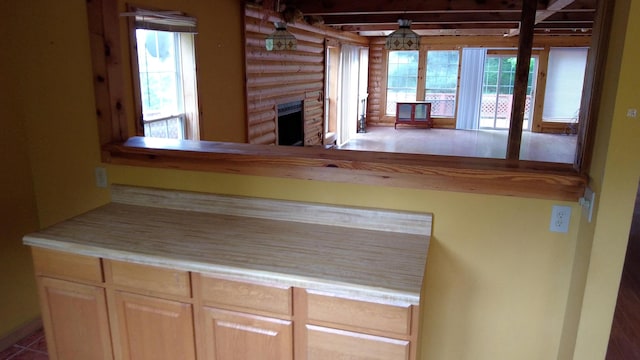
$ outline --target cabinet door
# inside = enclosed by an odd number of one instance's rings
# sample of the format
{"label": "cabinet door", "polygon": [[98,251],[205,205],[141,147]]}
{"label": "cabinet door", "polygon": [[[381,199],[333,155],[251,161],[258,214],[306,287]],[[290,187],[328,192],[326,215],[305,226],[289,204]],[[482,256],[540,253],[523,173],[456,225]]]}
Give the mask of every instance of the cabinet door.
{"label": "cabinet door", "polygon": [[205,317],[204,326],[206,358],[213,360],[291,360],[293,351],[292,325],[291,321],[282,320],[260,316],[205,307],[203,312]]}
{"label": "cabinet door", "polygon": [[195,359],[195,346],[193,324],[192,305],[184,303],[123,292],[116,291],[114,295],[117,315],[117,329],[119,342],[119,348],[122,359],[129,359],[144,360],[148,359],[159,360],[184,360]]}
{"label": "cabinet door", "polygon": [[426,121],[428,118],[427,104],[416,104],[415,106],[414,117],[415,121]]}
{"label": "cabinet door", "polygon": [[38,278],[41,302],[43,322],[46,334],[49,355],[52,360],[59,359],[63,360],[68,359],[113,359],[105,293],[103,288],[43,277]]}
{"label": "cabinet door", "polygon": [[361,360],[405,360],[409,359],[409,341],[393,339],[317,326],[311,325],[307,325],[307,360],[314,360],[337,359]]}
{"label": "cabinet door", "polygon": [[400,121],[412,121],[413,119],[413,104],[399,103],[397,105],[397,120]]}

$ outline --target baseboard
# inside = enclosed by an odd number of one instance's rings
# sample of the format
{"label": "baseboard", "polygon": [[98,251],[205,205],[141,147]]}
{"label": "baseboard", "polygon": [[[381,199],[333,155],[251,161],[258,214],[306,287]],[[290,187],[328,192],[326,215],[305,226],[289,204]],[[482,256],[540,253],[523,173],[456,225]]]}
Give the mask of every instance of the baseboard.
{"label": "baseboard", "polygon": [[42,319],[39,317],[22,325],[15,329],[7,335],[1,338],[0,339],[0,352],[8,348],[20,340],[34,332],[42,327]]}

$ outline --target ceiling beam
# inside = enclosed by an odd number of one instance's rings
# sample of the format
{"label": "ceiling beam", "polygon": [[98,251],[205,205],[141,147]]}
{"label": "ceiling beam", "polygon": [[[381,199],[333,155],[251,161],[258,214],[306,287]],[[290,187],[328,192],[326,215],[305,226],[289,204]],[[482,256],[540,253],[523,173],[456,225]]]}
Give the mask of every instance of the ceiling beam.
{"label": "ceiling beam", "polygon": [[[386,0],[369,0],[365,1],[351,0],[287,0],[287,5],[302,11],[306,15],[321,15],[340,13],[349,13],[357,10],[363,13],[374,13],[382,11],[395,11],[399,12],[418,11],[482,11],[519,10],[522,6],[522,0],[485,0],[481,1],[473,0],[428,0],[430,1],[420,0],[392,1]],[[538,6],[541,8],[546,8],[547,0],[538,0]]]}
{"label": "ceiling beam", "polygon": [[556,11],[561,10],[570,5],[574,3],[577,0],[550,0],[548,5],[547,6],[546,10],[551,11]]}
{"label": "ceiling beam", "polygon": [[[540,10],[536,11],[535,24],[538,24],[542,22],[546,19],[554,15],[559,11],[572,4],[576,1],[574,0],[550,0],[546,10]],[[510,30],[509,36],[517,36],[520,32],[520,28]]]}
{"label": "ceiling beam", "polygon": [[412,24],[422,23],[426,24],[449,23],[489,23],[494,22],[498,23],[503,22],[518,22],[520,17],[519,12],[512,12],[504,13],[500,12],[464,13],[451,12],[427,13],[416,13],[409,14],[382,14],[378,13],[372,14],[346,15],[335,15],[323,16],[324,23],[328,25],[338,25],[371,24],[391,24],[396,27],[398,19],[401,18],[412,20]]}
{"label": "ceiling beam", "polygon": [[[498,23],[495,22],[491,23],[454,23],[414,24],[410,26],[413,31],[419,32],[419,30],[435,30],[458,29],[464,30],[481,29],[502,29],[503,34],[518,24],[515,22],[508,22]],[[343,31],[355,32],[372,31],[386,31],[390,32],[396,29],[397,25],[390,28],[387,24],[356,24],[354,25],[344,25],[337,27],[339,29]]]}
{"label": "ceiling beam", "polygon": [[[401,18],[412,20],[412,30],[426,32],[430,34],[439,32],[452,33],[457,29],[462,33],[471,33],[473,29],[484,32],[499,33],[504,36],[514,36],[520,33],[519,27],[522,5],[525,0],[364,0],[249,0],[263,3],[266,1],[277,2],[283,7],[294,8],[300,11],[306,16],[314,16],[322,19],[323,24],[342,30],[361,34],[386,33],[398,29],[397,20]],[[556,34],[560,31],[583,33],[591,30],[597,0],[530,0],[535,2],[538,10],[535,14],[535,33]]]}

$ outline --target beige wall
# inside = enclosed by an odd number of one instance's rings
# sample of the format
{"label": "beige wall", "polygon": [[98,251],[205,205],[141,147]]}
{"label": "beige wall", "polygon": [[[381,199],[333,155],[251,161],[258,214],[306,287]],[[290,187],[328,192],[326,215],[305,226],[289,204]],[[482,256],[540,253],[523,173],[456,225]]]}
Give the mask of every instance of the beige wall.
{"label": "beige wall", "polygon": [[[0,339],[24,323],[37,317],[39,313],[37,303],[35,283],[28,249],[21,245],[21,238],[24,233],[36,230],[38,226],[35,198],[32,185],[30,164],[27,149],[27,142],[22,110],[19,104],[19,94],[23,92],[20,86],[19,75],[15,70],[22,58],[17,53],[4,50],[0,60],[0,156],[0,242],[0,294]],[[18,26],[18,19],[13,18],[0,20],[0,49],[18,49],[21,45],[20,39],[12,36],[11,26]],[[10,9],[6,6],[7,2],[0,2],[0,14],[8,14]]]}
{"label": "beige wall", "polygon": [[[629,88],[638,75],[630,61],[639,53],[626,45],[621,67],[624,80],[617,85],[617,72],[615,66],[608,70],[608,82],[615,90],[606,96],[611,105],[603,107],[601,118],[611,120],[611,143],[605,130],[599,138],[597,152],[607,154],[594,171],[602,173],[598,188],[600,205],[595,224],[587,224],[581,220],[579,207],[574,202],[570,231],[566,234],[549,233],[548,225],[552,205],[568,203],[542,200],[284,179],[106,165],[110,181],[115,183],[306,201],[431,212],[434,216],[434,235],[426,273],[423,345],[423,359],[492,359],[556,359],[561,351],[568,351],[572,333],[578,333],[577,359],[599,359],[605,345],[623,256],[638,176],[639,152],[634,142],[640,133],[637,123],[623,117],[627,107],[639,106],[638,98]],[[9,33],[20,40],[18,61],[8,65],[21,76],[16,108],[7,114],[18,117],[17,131],[24,126],[28,141],[18,141],[10,158],[20,168],[31,166],[33,193],[25,192],[24,199],[36,199],[37,207],[27,210],[26,218],[38,217],[44,227],[108,201],[108,192],[94,187],[93,170],[100,162],[92,94],[91,70],[83,0],[50,1],[35,0],[27,3],[11,2],[2,14],[16,14],[24,25]],[[215,72],[205,73],[210,77],[221,76],[224,81],[214,88],[201,90],[203,97],[224,97],[232,109],[243,105],[242,95],[225,98],[227,83],[242,84],[243,79],[234,70],[225,75]],[[226,63],[242,63],[242,47],[230,45],[211,55]],[[578,315],[581,325],[573,323],[566,307],[581,298],[580,279],[586,286],[584,311]],[[12,290],[6,283],[13,282],[15,271],[3,272],[0,291],[3,295]],[[218,0],[211,11],[218,14],[236,4],[236,0]],[[34,302],[34,293],[31,287],[16,290],[12,296]],[[638,0],[632,0],[632,14],[640,15]],[[624,13],[615,27],[624,34]],[[630,38],[640,36],[637,26],[629,30]],[[21,186],[30,179],[27,173],[18,177]],[[228,23],[230,31],[241,28],[239,16],[237,24]],[[10,193],[10,185],[3,185],[3,193]],[[2,304],[0,315],[10,311]],[[239,117],[243,114],[226,114],[227,117]],[[195,0],[184,3],[191,7]]]}
{"label": "beige wall", "polygon": [[612,48],[609,54],[609,65],[606,70],[607,77],[600,116],[603,123],[598,135],[592,172],[594,187],[600,194],[596,223],[590,227],[581,226],[588,235],[593,234],[591,252],[589,257],[584,295],[581,310],[574,359],[602,359],[606,351],[610,326],[615,306],[620,276],[624,261],[635,197],[640,176],[640,119],[627,117],[627,109],[640,109],[640,94],[638,90],[640,75],[638,68],[640,27],[637,22],[631,20],[640,14],[640,0],[617,0],[613,31],[610,42]]}

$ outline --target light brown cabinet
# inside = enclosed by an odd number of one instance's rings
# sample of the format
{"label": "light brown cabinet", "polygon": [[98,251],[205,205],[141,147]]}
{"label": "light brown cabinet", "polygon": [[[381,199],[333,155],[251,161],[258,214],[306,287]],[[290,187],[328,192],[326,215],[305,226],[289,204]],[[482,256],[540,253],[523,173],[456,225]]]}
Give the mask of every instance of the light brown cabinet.
{"label": "light brown cabinet", "polygon": [[47,345],[50,359],[92,359],[100,360],[113,359],[105,289],[99,285],[102,281],[102,273],[99,259],[91,257],[34,248],[32,252],[40,297],[43,324],[46,334]]}
{"label": "light brown cabinet", "polygon": [[202,310],[204,314],[204,327],[206,359],[219,360],[293,360],[293,330],[291,321],[206,307]]}
{"label": "light brown cabinet", "polygon": [[47,344],[50,359],[75,359],[100,360],[113,359],[105,294],[105,290],[99,287],[39,276],[38,283],[40,294],[43,323],[47,336]]}
{"label": "light brown cabinet", "polygon": [[203,304],[202,311],[205,355],[205,359],[220,360],[293,360],[292,288],[225,279],[205,274],[193,274],[194,286]]}
{"label": "light brown cabinet", "polygon": [[329,359],[378,360],[407,360],[416,358],[414,326],[416,307],[409,304],[403,304],[383,303],[306,291],[307,315],[308,319],[306,327],[307,343],[307,360]]}
{"label": "light brown cabinet", "polygon": [[[431,231],[432,214],[339,206],[112,185],[111,192],[112,202],[24,237],[24,243],[32,247],[35,267],[40,286],[43,318],[52,359],[136,359],[261,360],[354,359],[416,360],[418,355],[419,306]],[[426,119],[426,107],[420,107],[412,116]]]}
{"label": "light brown cabinet", "polygon": [[116,291],[114,295],[117,318],[115,326],[117,330],[112,328],[112,333],[117,334],[118,346],[115,348],[120,350],[117,358],[126,359],[139,359],[170,360],[181,359],[186,360],[195,359],[195,348],[192,305],[179,302],[124,292]]}
{"label": "light brown cabinet", "polygon": [[410,342],[406,340],[401,340],[383,337],[319,326],[307,325],[307,360],[339,359],[362,360],[408,360],[410,355]]}
{"label": "light brown cabinet", "polygon": [[281,360],[318,360],[343,358],[357,360],[411,360],[416,358],[417,306],[413,305],[369,301],[299,288],[222,277],[155,266],[83,256],[33,247],[34,261],[40,287],[43,319],[52,359],[143,359]]}

